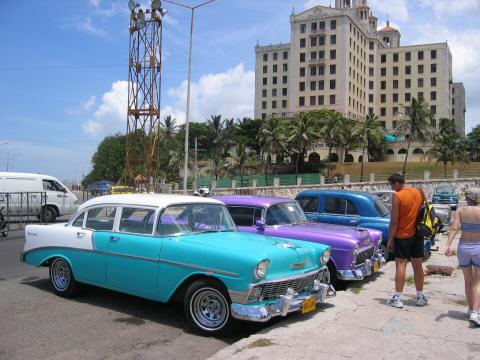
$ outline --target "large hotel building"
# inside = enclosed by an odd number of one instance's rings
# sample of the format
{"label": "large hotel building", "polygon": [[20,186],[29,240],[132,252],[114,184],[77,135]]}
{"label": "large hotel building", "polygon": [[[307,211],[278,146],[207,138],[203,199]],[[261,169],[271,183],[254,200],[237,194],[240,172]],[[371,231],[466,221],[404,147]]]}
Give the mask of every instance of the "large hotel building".
{"label": "large hotel building", "polygon": [[[291,31],[291,43],[256,47],[255,119],[272,117],[291,118],[297,113],[324,108],[340,112],[348,117],[361,120],[371,113],[378,116],[386,133],[393,133],[407,111],[413,97],[426,100],[435,118],[431,125],[438,126],[439,118],[453,118],[460,134],[465,135],[465,91],[462,83],[452,83],[452,57],[447,43],[400,46],[401,32],[388,25],[377,31],[377,19],[371,12],[366,0],[335,0],[335,7],[316,6],[299,14],[290,15]],[[389,144],[388,160],[402,160],[406,153],[406,145],[400,141]],[[428,148],[428,144],[415,144],[411,149],[412,160],[421,160],[423,154]],[[325,156],[325,148],[319,143],[315,150]],[[358,154],[354,153],[348,161],[358,161]]]}

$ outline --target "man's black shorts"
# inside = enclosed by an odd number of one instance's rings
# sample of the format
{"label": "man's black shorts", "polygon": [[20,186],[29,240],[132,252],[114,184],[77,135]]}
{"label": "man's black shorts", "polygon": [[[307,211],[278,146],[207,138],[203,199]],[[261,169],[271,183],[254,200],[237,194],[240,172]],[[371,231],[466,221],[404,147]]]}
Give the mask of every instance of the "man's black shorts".
{"label": "man's black shorts", "polygon": [[424,243],[423,239],[420,239],[415,236],[410,238],[402,239],[395,238],[394,246],[395,252],[395,257],[397,258],[410,260],[412,258],[423,258],[424,254]]}

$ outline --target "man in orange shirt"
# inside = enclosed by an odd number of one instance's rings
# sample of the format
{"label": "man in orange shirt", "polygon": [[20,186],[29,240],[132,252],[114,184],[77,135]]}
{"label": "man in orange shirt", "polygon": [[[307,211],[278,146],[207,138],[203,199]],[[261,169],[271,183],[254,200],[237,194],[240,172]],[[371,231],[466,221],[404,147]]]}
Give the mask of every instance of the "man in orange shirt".
{"label": "man in orange shirt", "polygon": [[406,269],[408,261],[411,261],[414,273],[415,284],[417,292],[416,299],[416,305],[423,306],[429,302],[423,293],[424,277],[422,262],[424,254],[424,242],[423,238],[417,238],[416,234],[417,226],[417,217],[425,199],[423,192],[420,189],[411,187],[405,185],[403,176],[399,174],[393,174],[388,178],[391,188],[397,192],[393,195],[389,237],[387,245],[388,250],[395,253],[396,266],[395,285],[395,292],[391,298],[387,301],[388,305],[399,308],[403,307],[403,301],[402,293],[405,285]]}

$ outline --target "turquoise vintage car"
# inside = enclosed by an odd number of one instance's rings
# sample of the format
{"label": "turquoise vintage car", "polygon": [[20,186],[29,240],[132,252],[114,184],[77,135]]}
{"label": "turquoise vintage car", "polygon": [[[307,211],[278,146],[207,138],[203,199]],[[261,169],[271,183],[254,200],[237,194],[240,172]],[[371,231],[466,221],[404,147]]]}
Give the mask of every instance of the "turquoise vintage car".
{"label": "turquoise vintage car", "polygon": [[452,210],[456,210],[459,200],[459,196],[455,193],[455,189],[451,186],[445,185],[440,186],[436,187],[432,199],[432,204],[448,204]]}
{"label": "turquoise vintage car", "polygon": [[183,300],[186,317],[193,328],[204,335],[221,335],[231,330],[235,319],[265,322],[276,316],[284,316],[293,311],[309,312],[336,292],[325,281],[328,273],[325,265],[330,257],[330,246],[238,232],[230,215],[224,204],[217,200],[188,196],[144,194],[125,194],[98,197],[83,204],[67,224],[28,225],[25,230],[26,241],[22,255],[23,261],[34,266],[48,266],[50,282],[54,292],[61,296],[68,297],[74,294],[78,283],[86,283],[163,302]]}

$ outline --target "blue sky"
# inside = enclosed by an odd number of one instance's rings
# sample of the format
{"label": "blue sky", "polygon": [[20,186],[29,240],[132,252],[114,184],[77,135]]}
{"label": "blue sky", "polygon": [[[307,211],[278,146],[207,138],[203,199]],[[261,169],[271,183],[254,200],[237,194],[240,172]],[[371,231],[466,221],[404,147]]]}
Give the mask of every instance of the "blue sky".
{"label": "blue sky", "polygon": [[[64,180],[78,179],[90,170],[90,158],[104,135],[126,130],[126,83],[128,71],[128,34],[129,14],[126,1],[89,0],[63,1],[38,0],[20,1],[2,1],[3,16],[0,25],[0,39],[2,46],[0,61],[0,126],[0,171],[4,171],[8,161],[10,170],[47,173]],[[289,16],[294,6],[297,13],[317,4],[330,5],[329,0],[218,0],[197,10],[195,22],[192,99],[192,121],[202,121],[214,114],[238,118],[253,115],[255,44],[272,44],[290,41]],[[480,56],[480,0],[370,0],[369,4],[382,25],[387,19],[402,32],[402,45],[448,41],[452,52],[454,81],[464,81],[467,95],[467,131],[480,122],[480,68],[477,63]],[[164,22],[162,104],[163,114],[172,113],[180,122],[184,119],[188,53],[188,35],[191,13],[186,9],[163,3],[169,11]],[[182,0],[189,5],[200,1]]]}

